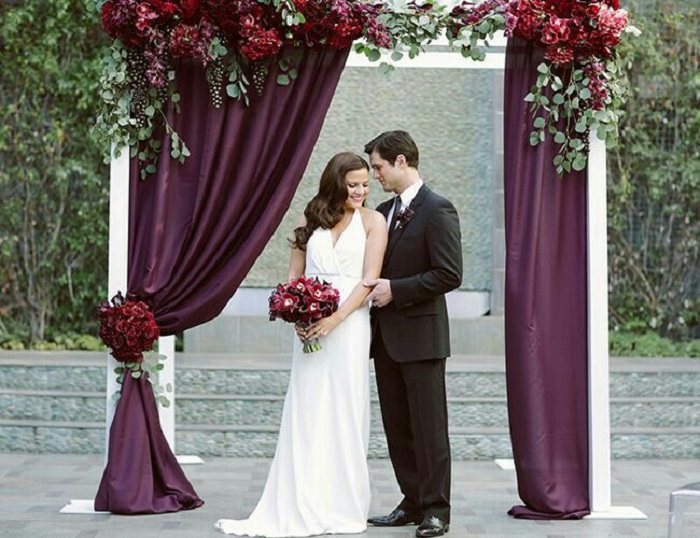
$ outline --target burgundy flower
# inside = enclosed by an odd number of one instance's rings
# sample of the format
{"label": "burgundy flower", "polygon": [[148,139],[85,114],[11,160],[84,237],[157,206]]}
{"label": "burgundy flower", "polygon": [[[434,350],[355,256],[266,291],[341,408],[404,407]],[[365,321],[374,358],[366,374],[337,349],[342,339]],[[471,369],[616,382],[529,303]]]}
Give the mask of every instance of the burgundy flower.
{"label": "burgundy flower", "polygon": [[182,24],[175,27],[171,33],[169,50],[173,57],[181,57],[190,58],[197,56],[198,44],[200,38],[199,29],[195,26]]}
{"label": "burgundy flower", "polygon": [[362,36],[362,25],[360,21],[352,19],[346,22],[341,22],[334,25],[333,30],[329,39],[328,43],[331,47],[341,49],[350,47],[355,40]]}
{"label": "burgundy flower", "polygon": [[145,33],[137,27],[138,17],[137,12],[139,4],[138,0],[108,0],[103,5],[101,11],[102,26],[108,35],[113,38],[122,41],[126,46],[135,48],[144,46],[147,41],[147,37]]}
{"label": "burgundy flower", "polygon": [[397,228],[404,228],[413,217],[415,212],[409,206],[402,210],[397,217]]}
{"label": "burgundy flower", "polygon": [[570,30],[567,24],[567,20],[559,18],[555,15],[551,15],[549,18],[542,31],[542,43],[550,45],[562,41],[567,41],[570,35]]}
{"label": "burgundy flower", "polygon": [[257,28],[247,35],[247,41],[242,44],[240,48],[242,54],[251,60],[256,60],[275,56],[282,46],[282,42],[276,29],[265,30]]}
{"label": "burgundy flower", "polygon": [[574,51],[566,45],[558,44],[547,48],[544,57],[556,65],[564,65],[568,64],[574,60]]}
{"label": "burgundy flower", "polygon": [[309,278],[302,276],[288,283],[278,285],[269,298],[269,317],[271,321],[278,319],[292,323],[306,325],[312,322],[331,315],[337,310],[339,299],[339,292],[327,282],[322,282],[317,278]]}
{"label": "burgundy flower", "polygon": [[112,350],[112,354],[115,360],[128,363],[133,362],[140,363],[143,359],[143,351],[152,349],[154,341],[159,337],[159,331],[157,325],[149,308],[146,304],[129,296],[125,299],[121,294],[117,294],[111,301],[112,305],[105,303],[101,304],[98,308],[97,314],[100,325],[98,333],[102,341]]}

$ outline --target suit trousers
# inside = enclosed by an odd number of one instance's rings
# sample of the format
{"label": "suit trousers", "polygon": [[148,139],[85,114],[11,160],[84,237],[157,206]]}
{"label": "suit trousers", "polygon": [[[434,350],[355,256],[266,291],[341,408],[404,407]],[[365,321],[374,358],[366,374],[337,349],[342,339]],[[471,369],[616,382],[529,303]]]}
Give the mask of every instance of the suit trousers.
{"label": "suit trousers", "polygon": [[404,497],[398,507],[413,513],[420,512],[424,517],[435,516],[446,522],[450,521],[451,460],[448,430],[444,358],[401,363],[391,358],[384,345],[379,327],[377,327],[372,346],[378,392],[382,416],[390,457],[398,484]]}

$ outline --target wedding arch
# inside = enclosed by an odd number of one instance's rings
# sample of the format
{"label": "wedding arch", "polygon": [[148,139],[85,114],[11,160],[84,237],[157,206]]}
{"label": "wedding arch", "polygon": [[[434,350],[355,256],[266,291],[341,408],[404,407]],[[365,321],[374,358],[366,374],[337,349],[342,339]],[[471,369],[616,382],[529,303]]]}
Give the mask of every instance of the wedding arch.
{"label": "wedding arch", "polygon": [[[518,518],[640,517],[640,513],[611,506],[607,315],[606,189],[605,146],[616,142],[618,115],[625,94],[614,48],[630,25],[617,0],[487,0],[481,3],[395,0],[380,4],[358,0],[143,0],[95,0],[106,32],[115,39],[106,59],[102,87],[105,108],[97,124],[111,150],[109,297],[125,291],[148,304],[160,331],[159,352],[169,357],[159,375],[160,384],[174,384],[174,333],[212,319],[221,311],[277,227],[302,176],[351,47],[370,61],[397,62],[418,57],[427,45],[441,38],[470,61],[486,59],[485,46],[500,31],[507,33],[505,104],[506,245],[506,368],[510,429],[522,506],[510,510]],[[107,467],[130,436],[113,433],[126,431],[126,417],[116,419],[112,395],[120,389],[112,370],[120,366],[113,358],[108,359],[107,424],[112,431],[108,444]],[[160,425],[174,449],[173,408],[160,408]],[[124,384],[145,384],[139,360],[126,364]],[[137,354],[144,352],[142,340],[125,335],[123,346]],[[546,486],[553,481],[559,485],[555,494]]]}

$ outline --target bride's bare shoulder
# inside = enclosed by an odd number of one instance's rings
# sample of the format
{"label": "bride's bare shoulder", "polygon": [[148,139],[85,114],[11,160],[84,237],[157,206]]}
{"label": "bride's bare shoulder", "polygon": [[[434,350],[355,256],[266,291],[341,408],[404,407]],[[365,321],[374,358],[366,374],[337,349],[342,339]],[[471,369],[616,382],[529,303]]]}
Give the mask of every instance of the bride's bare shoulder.
{"label": "bride's bare shoulder", "polygon": [[368,208],[362,208],[360,210],[363,224],[367,230],[371,227],[379,226],[386,227],[386,221],[384,216],[379,212],[375,210]]}

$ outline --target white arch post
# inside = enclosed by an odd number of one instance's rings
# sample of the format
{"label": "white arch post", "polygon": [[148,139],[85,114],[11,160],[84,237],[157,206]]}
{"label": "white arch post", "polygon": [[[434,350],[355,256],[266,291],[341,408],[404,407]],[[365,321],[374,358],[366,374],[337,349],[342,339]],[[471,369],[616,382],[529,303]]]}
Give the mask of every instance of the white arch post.
{"label": "white arch post", "polygon": [[[119,291],[126,294],[128,265],[129,194],[129,149],[124,147],[118,157],[113,157],[110,168],[110,202],[109,243],[108,297],[112,297]],[[158,406],[160,425],[172,452],[176,454],[175,436],[175,336],[163,336],[158,339],[158,353],[167,357],[163,364],[164,368],[159,373],[159,383],[164,386],[170,384],[173,388],[172,392],[165,394],[170,401],[170,407]],[[106,432],[105,458],[107,457],[109,442],[109,431],[114,415],[115,405],[112,397],[119,389],[114,372],[117,362],[109,355],[107,361]],[[188,456],[176,456],[180,464],[202,464],[201,457]]]}
{"label": "white arch post", "polygon": [[589,487],[591,514],[586,517],[594,519],[646,519],[647,515],[633,507],[625,506],[613,507],[611,503],[611,450],[609,388],[608,305],[607,211],[607,179],[605,142],[598,139],[595,133],[591,133],[587,172],[587,204],[588,342],[589,406]]}

